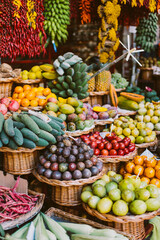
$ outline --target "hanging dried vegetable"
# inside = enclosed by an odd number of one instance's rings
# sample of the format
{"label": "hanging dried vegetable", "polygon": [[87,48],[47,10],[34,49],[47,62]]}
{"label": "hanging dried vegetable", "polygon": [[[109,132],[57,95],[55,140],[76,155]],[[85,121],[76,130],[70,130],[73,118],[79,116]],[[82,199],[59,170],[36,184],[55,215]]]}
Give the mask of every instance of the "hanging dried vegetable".
{"label": "hanging dried vegetable", "polygon": [[98,45],[98,52],[100,57],[100,61],[103,63],[105,63],[109,61],[113,61],[115,59],[115,55],[114,53],[118,48],[119,44],[119,40],[116,36],[116,32],[118,28],[118,22],[117,18],[119,17],[121,10],[121,8],[119,4],[116,3],[119,1],[115,0],[110,1],[108,0],[101,0],[101,1],[103,5],[99,5],[97,11],[99,15],[99,16],[102,20],[101,24],[101,28],[99,28],[98,37],[100,41]]}
{"label": "hanging dried vegetable", "polygon": [[[157,7],[157,11],[158,9],[158,0],[122,0],[120,1],[122,5],[123,4],[130,3],[132,7],[139,7],[139,8],[143,6],[147,7],[146,8],[147,10],[148,8],[150,12],[155,12]],[[141,10],[142,12],[144,11],[142,10]]]}
{"label": "hanging dried vegetable", "polygon": [[27,13],[28,25],[32,27],[34,29],[36,29],[36,18],[37,14],[34,10],[35,6],[33,5],[35,5],[34,1],[30,0],[27,0],[27,6],[28,10]]}
{"label": "hanging dried vegetable", "polygon": [[81,22],[82,24],[86,23],[90,23],[91,21],[91,1],[93,0],[79,0],[79,8],[81,12]]}
{"label": "hanging dried vegetable", "polygon": [[13,5],[17,6],[16,7],[16,8],[14,12],[14,17],[20,18],[19,12],[18,14],[20,8],[22,5],[21,1],[19,0],[13,0]]}

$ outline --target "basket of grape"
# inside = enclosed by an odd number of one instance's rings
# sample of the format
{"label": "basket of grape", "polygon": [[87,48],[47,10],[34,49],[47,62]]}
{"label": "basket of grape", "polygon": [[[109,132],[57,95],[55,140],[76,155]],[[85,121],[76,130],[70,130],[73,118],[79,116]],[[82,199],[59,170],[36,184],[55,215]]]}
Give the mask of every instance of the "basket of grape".
{"label": "basket of grape", "polygon": [[78,139],[61,136],[57,136],[57,145],[51,145],[39,158],[39,162],[36,169],[33,172],[34,175],[39,181],[44,182],[52,186],[52,200],[60,205],[67,206],[75,206],[81,204],[80,196],[83,185],[87,184],[92,183],[98,179],[103,175],[105,171],[102,161],[97,158],[93,156],[93,150],[88,146],[79,138]]}

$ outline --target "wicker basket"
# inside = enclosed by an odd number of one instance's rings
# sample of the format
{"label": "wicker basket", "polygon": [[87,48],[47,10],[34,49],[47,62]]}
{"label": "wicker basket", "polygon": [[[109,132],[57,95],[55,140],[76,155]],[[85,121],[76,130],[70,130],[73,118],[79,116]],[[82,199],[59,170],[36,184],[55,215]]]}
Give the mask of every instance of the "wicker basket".
{"label": "wicker basket", "polygon": [[107,120],[94,120],[94,124],[96,125],[105,126],[107,124],[112,124],[114,121],[114,119],[109,121],[110,120],[105,119]]}
{"label": "wicker basket", "polygon": [[34,168],[35,166],[36,160],[37,160],[39,156],[39,151],[37,151],[45,148],[43,147],[36,147],[35,149],[19,148],[17,149],[19,150],[14,150],[6,147],[2,147],[1,149],[0,147],[0,152],[3,152],[4,157],[4,161],[3,168],[5,172],[10,173],[16,175],[30,174]]}
{"label": "wicker basket", "polygon": [[111,214],[102,214],[97,211],[98,210],[92,209],[88,206],[89,205],[83,203],[83,206],[86,211],[86,212],[95,217],[96,217],[101,220],[107,222],[107,225],[121,231],[134,235],[136,240],[142,240],[145,236],[144,220],[148,220],[153,218],[159,214],[160,213],[160,209],[156,211],[153,212],[140,215],[127,215],[122,217],[118,217]]}
{"label": "wicker basket", "polygon": [[43,206],[44,201],[45,197],[45,195],[40,193],[38,193],[30,190],[28,191],[29,195],[38,196],[38,201],[33,209],[29,212],[25,214],[14,220],[5,222],[3,223],[1,223],[1,225],[4,230],[8,230],[13,228],[17,228],[16,227],[23,224],[34,217],[41,209]]}
{"label": "wicker basket", "polygon": [[100,104],[102,106],[104,102],[104,96],[109,94],[109,91],[103,92],[104,91],[100,92],[90,92],[90,94],[89,98],[88,103],[92,106],[96,104]]}
{"label": "wicker basket", "polygon": [[11,97],[12,86],[14,81],[14,78],[1,78],[0,81],[0,98],[7,97]]}
{"label": "wicker basket", "polygon": [[158,139],[157,138],[152,142],[148,143],[136,144],[136,147],[141,148],[145,148],[152,147],[158,144]]}
{"label": "wicker basket", "polygon": [[88,179],[74,180],[68,181],[52,180],[38,174],[35,169],[32,173],[39,181],[53,186],[52,191],[52,200],[59,205],[66,206],[76,206],[81,204],[81,200],[80,198],[82,187],[87,184],[93,183],[94,182],[98,179],[102,177],[105,172],[105,168],[103,168],[103,170],[96,176],[92,177]]}
{"label": "wicker basket", "polygon": [[[67,212],[61,211],[63,210],[58,209],[51,207],[53,208],[48,209],[46,213],[49,217],[57,217],[61,219],[62,222],[62,219],[73,223],[87,224],[95,228],[102,229],[106,229],[106,227],[106,226],[101,224],[88,219],[84,218],[71,214]],[[127,237],[130,240],[135,240],[135,239],[134,235],[129,234],[118,230],[116,230],[110,227],[107,227],[108,229],[112,229],[116,231],[117,233],[122,234],[122,235]]]}
{"label": "wicker basket", "polygon": [[91,125],[93,126],[90,128],[85,128],[83,131],[77,130],[73,132],[67,131],[65,131],[65,136],[69,137],[68,136],[76,137],[86,134],[90,134],[88,133],[92,132],[95,127],[95,125]]}
{"label": "wicker basket", "polygon": [[14,81],[19,85],[27,85],[25,84],[29,85],[28,84],[32,87],[38,87],[40,83],[44,83],[45,81],[45,79],[36,79],[32,80],[34,79],[30,80],[32,79],[25,80],[21,80],[23,79],[19,78],[16,80]]}
{"label": "wicker basket", "polygon": [[23,111],[33,110],[34,111],[40,111],[44,108],[42,106],[32,107],[23,107],[21,105],[19,109]]}

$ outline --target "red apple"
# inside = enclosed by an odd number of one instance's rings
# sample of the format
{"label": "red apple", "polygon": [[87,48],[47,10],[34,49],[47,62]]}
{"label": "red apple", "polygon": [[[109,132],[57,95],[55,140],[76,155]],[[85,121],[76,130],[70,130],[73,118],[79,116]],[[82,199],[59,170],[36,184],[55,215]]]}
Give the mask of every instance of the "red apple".
{"label": "red apple", "polygon": [[52,98],[48,98],[47,102],[50,102],[57,103],[57,99],[50,97]]}
{"label": "red apple", "polygon": [[116,137],[115,139],[117,142],[121,142],[122,140],[120,137]]}
{"label": "red apple", "polygon": [[130,144],[128,148],[129,152],[133,152],[135,149],[135,145]]}
{"label": "red apple", "polygon": [[119,143],[113,143],[113,148],[116,150],[120,149],[119,148]]}
{"label": "red apple", "polygon": [[105,147],[107,150],[111,150],[112,149],[112,145],[109,141],[105,146]]}
{"label": "red apple", "polygon": [[120,142],[119,145],[119,149],[123,149],[121,150],[125,149],[125,144],[122,142]]}
{"label": "red apple", "polygon": [[115,139],[110,142],[112,143],[110,144],[117,143],[117,139],[116,141]]}
{"label": "red apple", "polygon": [[11,101],[11,99],[7,98],[2,98],[0,101],[0,103],[7,105],[5,106],[8,107]]}
{"label": "red apple", "polygon": [[98,147],[100,150],[104,149],[104,143],[100,143],[99,142]]}
{"label": "red apple", "polygon": [[91,142],[90,146],[92,147],[90,148],[94,148],[93,149],[97,147],[97,142]]}
{"label": "red apple", "polygon": [[20,105],[16,100],[11,100],[11,101],[8,107],[8,110],[11,111],[15,112],[16,111],[19,109]]}
{"label": "red apple", "polygon": [[100,150],[96,148],[94,151],[95,156],[96,155],[100,155]]}
{"label": "red apple", "polygon": [[127,147],[126,149],[125,147],[124,152],[125,155],[129,153],[129,151]]}
{"label": "red apple", "polygon": [[117,155],[117,151],[115,149],[111,149],[109,152],[109,155]]}
{"label": "red apple", "polygon": [[92,135],[91,137],[90,135],[89,140],[94,141],[95,139]]}
{"label": "red apple", "polygon": [[101,155],[109,156],[107,155],[109,154],[108,150],[104,149],[102,150],[101,151]]}
{"label": "red apple", "polygon": [[124,150],[120,149],[118,151],[118,155],[119,155],[123,156],[124,154]]}
{"label": "red apple", "polygon": [[58,163],[54,162],[56,163],[52,163],[50,167],[51,170],[53,171],[57,171],[58,169],[58,165],[59,167]]}

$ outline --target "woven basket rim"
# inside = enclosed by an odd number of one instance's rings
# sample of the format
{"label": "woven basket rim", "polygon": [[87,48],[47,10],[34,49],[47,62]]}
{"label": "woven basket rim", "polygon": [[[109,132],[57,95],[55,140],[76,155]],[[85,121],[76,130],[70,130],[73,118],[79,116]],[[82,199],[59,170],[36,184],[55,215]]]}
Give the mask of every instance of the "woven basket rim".
{"label": "woven basket rim", "polygon": [[28,190],[28,192],[30,195],[39,196],[38,201],[35,206],[31,211],[27,213],[22,215],[16,219],[11,221],[9,221],[2,223],[1,224],[4,230],[8,230],[16,227],[23,224],[32,218],[40,211],[43,206],[44,201],[45,197],[45,194],[40,193],[30,190]]}
{"label": "woven basket rim", "polygon": [[0,78],[0,83],[13,83],[15,80],[15,78]]}
{"label": "woven basket rim", "polygon": [[118,216],[120,217],[110,214],[103,214],[94,209],[91,209],[87,204],[83,203],[83,207],[86,211],[89,214],[102,220],[103,218],[103,221],[113,222],[122,223],[135,223],[142,222],[142,221],[151,219],[158,215],[160,212],[160,208],[156,211],[151,212],[140,215],[134,215]]}
{"label": "woven basket rim", "polygon": [[96,119],[98,120],[94,120],[94,124],[97,125],[102,125],[103,126],[104,125],[113,123],[114,119],[113,120],[113,121],[104,120],[100,120]]}
{"label": "woven basket rim", "polygon": [[118,233],[123,235],[129,238],[129,240],[134,240],[135,238],[132,234],[126,233],[113,228],[102,224],[91,220],[86,218],[80,217],[76,215],[63,211],[63,210],[52,207],[48,209],[45,213],[47,216],[51,217],[55,214],[59,217],[63,218],[64,216],[65,220],[67,218],[70,222],[74,222],[76,221],[78,223],[88,224],[92,226],[93,227],[99,228],[100,229],[104,229],[109,228],[107,229],[112,229]]}
{"label": "woven basket rim", "polygon": [[138,112],[134,111],[129,111],[131,112],[125,113],[118,112],[119,117],[120,115],[125,116],[137,115],[135,114]]}
{"label": "woven basket rim", "polygon": [[129,154],[122,156],[117,156],[119,155],[115,156],[108,156],[98,155],[98,159],[99,157],[104,163],[111,162],[116,163],[120,162],[124,162],[129,161],[129,160],[134,158],[138,153],[137,152],[138,148],[134,148],[136,149],[134,151],[129,153]]}
{"label": "woven basket rim", "polygon": [[82,130],[84,131],[77,130],[73,132],[67,131],[66,130],[64,136],[74,136],[72,137],[76,136],[74,137],[78,136],[77,137],[82,135],[87,134],[91,132],[92,132],[95,127],[94,123],[90,128],[87,128],[87,130]]}
{"label": "woven basket rim", "polygon": [[116,93],[117,92],[120,92],[126,90],[126,88],[121,88],[117,89],[115,88]]}
{"label": "woven basket rim", "polygon": [[1,147],[0,150],[0,152],[11,152],[15,153],[26,152],[33,152],[39,150],[45,149],[45,147],[37,147],[33,149],[19,147],[17,150],[14,150],[10,148],[6,147]]}
{"label": "woven basket rim", "polygon": [[44,108],[42,106],[32,107],[28,106],[30,107],[23,107],[21,105],[19,109],[24,111],[33,110],[33,111],[36,110],[34,111],[42,110]]}
{"label": "woven basket rim", "polygon": [[96,92],[90,92],[90,94],[89,92],[90,96],[99,96],[108,95],[109,93],[109,91],[104,91],[98,92],[94,91]]}
{"label": "woven basket rim", "polygon": [[45,79],[34,79],[22,80],[21,78],[17,78],[19,79],[15,80],[15,82],[23,84],[31,84],[44,82]]}
{"label": "woven basket rim", "polygon": [[135,143],[136,147],[141,148],[145,148],[153,146],[157,144],[158,143],[158,139],[157,138],[152,142],[148,143],[136,144]]}
{"label": "woven basket rim", "polygon": [[104,166],[102,170],[98,175],[88,178],[90,179],[83,179],[67,181],[63,181],[51,179],[47,179],[47,178],[41,175],[39,175],[35,169],[32,171],[33,175],[41,182],[47,183],[48,184],[52,186],[60,186],[64,187],[75,186],[83,186],[83,185],[92,183],[102,177],[106,171],[105,167]]}

